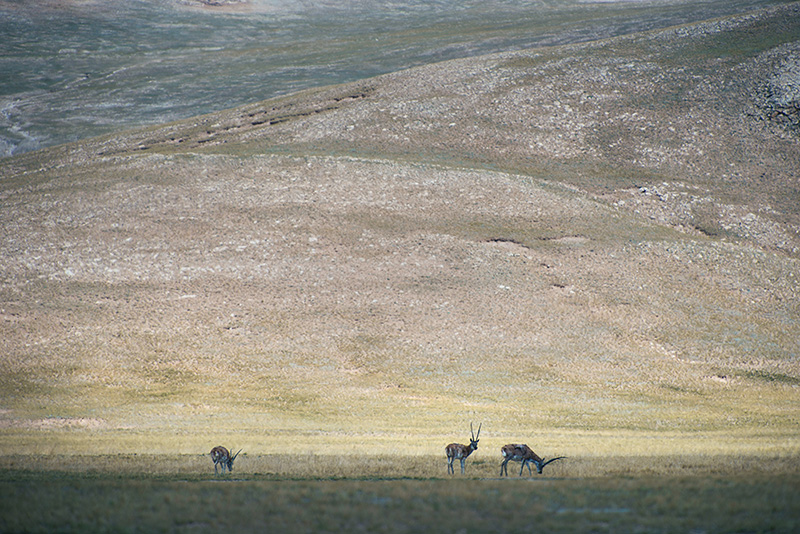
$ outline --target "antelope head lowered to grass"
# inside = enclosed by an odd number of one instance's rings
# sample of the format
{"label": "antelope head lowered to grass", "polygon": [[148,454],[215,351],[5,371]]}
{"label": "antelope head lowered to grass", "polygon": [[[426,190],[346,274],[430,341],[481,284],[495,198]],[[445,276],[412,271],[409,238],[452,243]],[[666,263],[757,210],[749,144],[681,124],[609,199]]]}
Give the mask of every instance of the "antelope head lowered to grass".
{"label": "antelope head lowered to grass", "polygon": [[521,462],[520,477],[527,464],[529,471],[529,475],[532,475],[530,463],[536,464],[538,474],[542,473],[543,468],[551,462],[565,458],[566,457],[557,457],[546,461],[538,456],[532,449],[525,444],[508,444],[501,447],[501,454],[503,458],[501,465],[500,477],[504,474],[508,475],[507,470],[507,465],[509,461]]}
{"label": "antelope head lowered to grass", "polygon": [[477,435],[475,434],[471,423],[470,427],[471,431],[470,446],[456,443],[452,443],[446,446],[446,452],[448,464],[448,473],[454,474],[454,470],[453,463],[455,459],[460,460],[461,468],[461,473],[465,474],[465,460],[473,451],[477,450],[480,432],[482,424],[479,427]]}
{"label": "antelope head lowered to grass", "polygon": [[235,455],[231,456],[230,451],[224,447],[220,446],[217,446],[212,449],[210,453],[212,461],[214,462],[215,474],[218,474],[218,465],[221,466],[221,470],[224,475],[226,468],[231,473],[233,469],[233,462],[241,451],[241,448]]}

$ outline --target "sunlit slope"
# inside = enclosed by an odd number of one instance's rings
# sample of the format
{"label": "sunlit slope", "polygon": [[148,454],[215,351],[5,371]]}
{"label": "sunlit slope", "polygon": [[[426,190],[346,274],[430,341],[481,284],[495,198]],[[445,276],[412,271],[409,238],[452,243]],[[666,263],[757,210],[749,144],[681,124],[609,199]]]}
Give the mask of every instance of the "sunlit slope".
{"label": "sunlit slope", "polygon": [[780,116],[760,88],[782,84],[797,45],[800,14],[796,6],[749,17],[577,46],[538,50],[446,63],[266,102],[174,124],[45,150],[0,161],[0,263],[2,448],[10,452],[56,434],[65,448],[100,442],[134,450],[150,446],[191,450],[208,440],[232,437],[257,452],[325,442],[349,451],[353,444],[385,453],[403,435],[415,437],[411,450],[423,450],[481,420],[487,440],[567,432],[590,453],[594,446],[581,433],[723,435],[729,449],[759,445],[769,452],[797,452],[799,295],[797,179],[800,145],[789,107]]}

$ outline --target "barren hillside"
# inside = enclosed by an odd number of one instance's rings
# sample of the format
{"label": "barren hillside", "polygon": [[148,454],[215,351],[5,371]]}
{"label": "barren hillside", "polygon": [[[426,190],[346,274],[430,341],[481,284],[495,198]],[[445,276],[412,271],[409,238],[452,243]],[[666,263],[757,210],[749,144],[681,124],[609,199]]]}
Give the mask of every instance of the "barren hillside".
{"label": "barren hillside", "polygon": [[5,452],[57,436],[62,447],[87,438],[98,446],[140,450],[144,435],[159,435],[164,447],[191,450],[211,438],[233,436],[252,450],[272,450],[315,439],[389,447],[397,433],[417,436],[423,450],[480,420],[490,437],[555,432],[723,433],[749,446],[796,454],[800,375],[800,5],[750,15],[589,43],[452,61],[272,100],[186,121],[0,159],[0,442]]}

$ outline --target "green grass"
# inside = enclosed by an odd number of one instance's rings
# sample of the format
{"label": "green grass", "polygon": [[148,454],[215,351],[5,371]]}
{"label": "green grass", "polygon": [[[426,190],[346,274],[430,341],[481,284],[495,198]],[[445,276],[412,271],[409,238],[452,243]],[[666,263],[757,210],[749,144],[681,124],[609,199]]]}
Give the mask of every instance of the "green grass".
{"label": "green grass", "polygon": [[771,383],[788,384],[786,385],[796,386],[800,385],[800,379],[781,373],[776,373],[759,370],[757,371],[751,371],[743,372],[742,375],[751,379]]}
{"label": "green grass", "polygon": [[[467,476],[446,476],[442,457],[267,456],[240,457],[234,474],[214,476],[209,458],[198,456],[130,456],[59,458],[48,457],[35,469],[36,457],[4,458],[0,478],[0,530],[6,532],[80,531],[85,532],[266,532],[460,532],[793,532],[800,524],[799,465],[791,458],[697,457],[566,459],[549,474],[499,479],[496,472],[500,462],[470,459]],[[435,467],[437,473],[423,473]]]}

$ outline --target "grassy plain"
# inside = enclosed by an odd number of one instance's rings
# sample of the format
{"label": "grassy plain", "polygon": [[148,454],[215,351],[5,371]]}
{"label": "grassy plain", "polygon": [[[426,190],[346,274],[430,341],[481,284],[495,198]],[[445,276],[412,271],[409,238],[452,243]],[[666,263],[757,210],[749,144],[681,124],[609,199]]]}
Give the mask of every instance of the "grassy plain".
{"label": "grassy plain", "polygon": [[[541,455],[564,455],[568,457],[545,467],[545,474],[519,477],[518,464],[511,464],[508,478],[499,477],[499,446],[507,441],[490,432],[483,434],[478,450],[468,459],[466,474],[447,475],[443,450],[444,437],[396,433],[288,432],[284,435],[243,431],[226,436],[245,447],[230,474],[215,476],[208,454],[178,454],[161,449],[200,448],[214,438],[204,434],[190,439],[180,433],[107,432],[65,431],[49,433],[50,450],[43,450],[41,432],[28,438],[31,448],[26,448],[24,433],[16,433],[18,454],[4,455],[0,463],[0,532],[264,532],[653,532],[794,532],[800,525],[800,466],[796,433],[788,426],[782,431],[711,433],[554,430],[541,430],[532,441]],[[284,451],[277,453],[253,452],[270,449]],[[148,441],[157,449],[146,453]],[[114,453],[127,448],[139,452]]]}
{"label": "grassy plain", "polygon": [[[4,532],[197,532],[421,532],[794,532],[800,525],[800,475],[796,461],[783,458],[706,457],[569,459],[542,476],[497,478],[495,461],[470,460],[467,476],[445,476],[442,459],[430,457],[242,456],[233,475],[215,476],[209,472],[209,460],[195,456],[136,456],[42,458],[44,466],[32,457],[4,459],[15,467],[0,471],[0,529]],[[434,466],[441,475],[429,476]]]}

